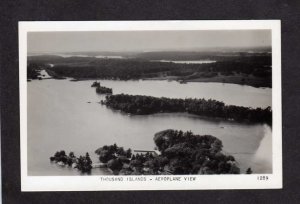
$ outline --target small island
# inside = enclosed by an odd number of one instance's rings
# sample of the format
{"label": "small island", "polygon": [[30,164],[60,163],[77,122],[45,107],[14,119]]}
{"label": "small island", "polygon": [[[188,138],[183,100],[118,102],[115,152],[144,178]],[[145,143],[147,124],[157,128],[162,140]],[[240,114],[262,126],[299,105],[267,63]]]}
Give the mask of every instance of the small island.
{"label": "small island", "polygon": [[55,156],[50,157],[50,161],[53,162],[54,162],[61,166],[67,166],[71,167],[76,168],[83,173],[90,173],[92,168],[92,161],[88,153],[87,152],[85,156],[79,156],[79,158],[76,157],[73,152],[70,152],[67,156],[64,150],[60,150],[62,151],[58,151],[53,155]]}
{"label": "small island", "polygon": [[92,82],[94,83],[90,86],[93,87],[99,87],[100,86],[100,82],[94,81],[96,82]]}
{"label": "small island", "polygon": [[96,92],[99,94],[112,94],[112,90],[113,89],[102,86],[100,86],[96,88]]}
{"label": "small island", "polygon": [[100,85],[100,82],[95,81],[91,86],[92,87],[96,87],[96,92],[99,94],[112,94],[113,92],[111,88],[108,88]]}
{"label": "small island", "polygon": [[106,100],[100,102],[110,108],[117,110],[120,110],[126,113],[140,115],[159,113],[165,113],[184,112],[201,116],[209,117],[226,119],[227,120],[242,121],[258,123],[266,123],[271,126],[272,122],[272,111],[270,106],[264,109],[260,108],[253,109],[253,108],[231,105],[226,105],[222,102],[210,99],[209,100],[203,99],[194,99],[190,98],[184,99],[174,99],[162,97],[160,98],[149,96],[137,95],[117,94],[115,95],[106,96]]}

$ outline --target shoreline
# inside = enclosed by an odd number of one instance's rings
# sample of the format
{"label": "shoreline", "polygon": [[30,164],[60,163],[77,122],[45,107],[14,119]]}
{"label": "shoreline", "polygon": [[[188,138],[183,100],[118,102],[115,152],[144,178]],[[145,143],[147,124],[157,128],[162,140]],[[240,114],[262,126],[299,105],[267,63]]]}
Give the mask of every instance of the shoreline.
{"label": "shoreline", "polygon": [[[184,112],[163,112],[148,114],[134,114],[123,112],[125,111],[117,110],[113,109],[109,107],[106,107],[109,109],[113,111],[114,112],[121,114],[125,116],[132,117],[132,118],[137,117],[135,118],[146,116],[150,116],[154,117],[159,116],[169,116],[173,115],[181,117],[196,118],[200,120],[203,120],[218,123],[222,123],[248,125],[266,125],[271,128],[273,127],[269,124],[265,122],[254,122],[243,120],[245,121],[236,121],[232,119],[226,119],[219,117],[212,117],[197,115],[192,113]],[[220,128],[225,128],[222,126],[220,126]]]}
{"label": "shoreline", "polygon": [[[164,113],[177,112],[190,113],[195,114],[201,116],[206,116],[214,118],[221,118],[225,120],[230,120],[238,122],[244,121],[247,122],[262,123],[266,123],[271,126],[272,124],[272,112],[270,106],[264,109],[260,108],[255,108],[231,105],[227,105],[223,102],[215,100],[197,99],[186,98],[184,99],[157,97],[139,95],[117,94],[106,97],[106,101],[101,101],[101,104],[107,106],[108,108],[121,111],[131,115],[148,115],[156,113]],[[174,104],[176,108],[169,108],[173,106]],[[160,104],[157,107],[156,104]]]}
{"label": "shoreline", "polygon": [[[98,80],[102,80],[125,81],[133,81],[146,80],[163,81],[167,80],[168,81],[175,81],[181,84],[185,84],[189,82],[194,82],[192,83],[199,82],[211,83],[234,84],[244,86],[250,86],[256,88],[272,88],[272,81],[271,79],[266,81],[266,79],[264,78],[257,77],[252,75],[236,74],[227,76],[219,73],[215,76],[209,77],[204,77],[192,75],[181,77],[183,76],[166,76],[148,77],[144,77],[133,79],[123,80],[116,78],[100,78],[94,77],[80,78],[76,78],[60,76],[54,72],[46,68],[45,71],[49,76],[50,78],[59,79],[70,79],[70,81],[74,82],[79,81]],[[28,78],[28,80],[32,80],[34,79]]]}
{"label": "shoreline", "polygon": [[201,77],[193,79],[182,79],[181,77],[173,76],[167,76],[163,77],[143,78],[141,79],[144,80],[167,80],[176,81],[180,83],[180,81],[185,82],[182,84],[190,82],[196,83],[195,82],[215,83],[229,84],[233,84],[245,86],[250,86],[256,88],[272,88],[272,85],[265,82],[257,77],[248,77],[245,82],[242,82],[243,76],[219,76],[207,78]]}
{"label": "shoreline", "polygon": [[[248,83],[244,83],[240,82],[239,78],[231,78],[229,77],[225,78],[225,81],[223,81],[223,78],[219,77],[214,77],[212,78],[200,78],[184,80],[184,83],[182,84],[191,83],[195,83],[199,82],[204,83],[211,83],[228,84],[232,84],[244,86],[248,86],[256,88],[263,88],[261,89],[268,88],[272,88],[272,86],[269,86],[262,82],[262,84],[259,80],[255,79],[252,81]],[[93,78],[71,78],[70,81],[75,82],[80,81],[99,80],[103,80],[122,81],[135,81],[144,80],[163,81],[169,81],[167,80],[174,81],[180,83],[180,79],[176,77],[171,77],[157,77],[149,78],[131,79],[127,80],[113,79]]]}
{"label": "shoreline", "polygon": [[[269,124],[265,123],[257,123],[249,121],[235,121],[231,119],[226,119],[219,117],[212,117],[197,115],[192,113],[184,112],[160,112],[162,113],[144,114],[139,115],[135,114],[130,114],[129,117],[149,116],[154,116],[152,117],[161,116],[169,116],[173,115],[181,117],[197,118],[198,119],[212,122],[219,123],[237,124],[246,125],[268,125],[266,126],[271,127]],[[111,109],[124,115],[128,115],[129,114],[124,112]],[[225,128],[222,126],[220,126],[220,128]]]}

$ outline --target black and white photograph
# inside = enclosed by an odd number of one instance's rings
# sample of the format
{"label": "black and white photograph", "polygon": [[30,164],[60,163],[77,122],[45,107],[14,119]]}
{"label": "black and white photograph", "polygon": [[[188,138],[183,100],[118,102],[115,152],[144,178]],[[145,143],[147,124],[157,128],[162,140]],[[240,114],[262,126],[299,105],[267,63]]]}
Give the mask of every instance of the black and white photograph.
{"label": "black and white photograph", "polygon": [[[84,184],[77,189],[98,190],[179,189],[184,185],[186,189],[210,189],[214,187],[208,184],[214,180],[216,188],[280,188],[282,179],[281,174],[281,136],[280,21],[196,21],[150,22],[110,22],[102,23],[68,22],[20,22],[19,27],[20,39],[21,143],[22,190],[60,190],[68,187],[58,187],[64,179],[70,190],[77,190],[76,182]],[[258,179],[267,181],[257,183]],[[91,179],[94,183],[89,186]]]}

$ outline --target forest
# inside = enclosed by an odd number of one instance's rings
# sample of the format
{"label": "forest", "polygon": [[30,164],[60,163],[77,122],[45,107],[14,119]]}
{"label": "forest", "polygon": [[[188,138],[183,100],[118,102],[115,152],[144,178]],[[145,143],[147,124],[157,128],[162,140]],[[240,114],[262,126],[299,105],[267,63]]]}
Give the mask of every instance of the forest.
{"label": "forest", "polygon": [[116,95],[112,95],[106,96],[106,100],[100,102],[110,108],[116,110],[120,110],[126,113],[141,115],[147,114],[181,112],[185,112],[201,116],[226,119],[227,120],[242,121],[260,123],[268,123],[271,127],[272,121],[272,111],[270,106],[264,109],[260,108],[253,109],[253,108],[231,105],[226,105],[222,102],[210,99],[209,100],[203,99],[195,99],[191,98],[181,99],[174,99],[162,97],[160,98],[150,96],[136,95],[118,94]]}
{"label": "forest", "polygon": [[39,68],[38,64],[34,64],[36,63],[32,64],[29,64],[27,67],[27,78],[28,80],[35,79],[39,79],[40,75],[40,70],[41,72],[40,66]]}
{"label": "forest", "polygon": [[[272,60],[270,54],[259,54],[239,53],[235,55],[229,55],[217,53],[212,53],[204,55],[199,54],[193,56],[194,58],[206,60],[216,60],[216,63],[202,64],[181,64],[170,62],[161,62],[149,59],[149,52],[146,57],[142,54],[136,55],[140,58],[108,59],[110,58],[101,59],[93,57],[71,57],[65,58],[57,56],[32,56],[28,58],[28,69],[30,73],[38,67],[44,67],[57,77],[70,77],[76,79],[106,79],[127,80],[159,78],[163,79],[171,76],[178,80],[195,81],[195,79],[209,79],[217,76],[222,79],[213,79],[222,82],[242,84],[246,84],[259,87],[271,87],[271,78],[272,74],[271,67]],[[180,53],[185,57],[184,53]],[[235,77],[234,81],[231,77]],[[55,66],[48,66],[52,64]]]}
{"label": "forest", "polygon": [[96,152],[99,156],[99,160],[102,162],[107,162],[107,166],[117,175],[156,175],[173,174],[177,175],[188,174],[239,174],[240,170],[233,156],[222,154],[222,148],[223,146],[221,140],[209,135],[195,135],[189,131],[186,132],[168,129],[155,134],[154,139],[157,148],[160,152],[160,155],[154,155],[150,153],[142,154],[132,154],[131,149],[125,150],[115,144],[97,149]]}

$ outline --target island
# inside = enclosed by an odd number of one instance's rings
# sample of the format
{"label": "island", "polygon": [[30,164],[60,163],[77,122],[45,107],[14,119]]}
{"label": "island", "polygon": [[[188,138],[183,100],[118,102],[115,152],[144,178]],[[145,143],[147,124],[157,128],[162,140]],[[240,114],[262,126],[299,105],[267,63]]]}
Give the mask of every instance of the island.
{"label": "island", "polygon": [[[88,153],[84,156],[76,157],[72,151],[67,156],[64,150],[56,152],[54,156],[50,157],[50,161],[56,163],[60,166],[67,166],[76,168],[82,173],[86,173],[90,174],[93,168],[107,168],[115,175],[177,175],[200,174],[240,174],[240,169],[234,157],[223,152],[223,145],[221,140],[211,135],[197,135],[189,131],[184,132],[180,130],[167,129],[156,133],[153,139],[156,146],[154,150],[139,150],[133,151],[130,148],[126,150],[122,147],[115,144],[111,145],[105,145],[94,152],[99,156],[99,163],[93,164]],[[252,174],[251,168],[247,168],[246,174]]]}
{"label": "island", "polygon": [[113,95],[106,96],[106,100],[102,100],[101,104],[105,105],[110,108],[122,111],[126,113],[140,115],[159,113],[165,113],[184,112],[201,116],[209,117],[226,119],[227,120],[242,121],[260,123],[265,123],[271,126],[272,122],[272,111],[270,106],[264,109],[260,108],[253,108],[231,105],[226,105],[222,102],[210,99],[209,100],[188,98],[186,99],[174,99],[163,97],[159,98],[150,96],[121,94],[117,94]]}
{"label": "island", "polygon": [[115,144],[109,146],[105,145],[94,152],[99,155],[100,162],[107,163],[107,167],[116,175],[164,175],[173,174],[177,175],[192,174],[239,174],[240,170],[233,156],[224,154],[222,151],[223,146],[221,140],[211,135],[196,135],[189,131],[185,132],[171,129],[169,129],[156,133],[154,137],[154,141],[158,150],[158,154],[149,152],[145,153],[139,153],[133,154],[131,149],[125,150],[121,147],[119,147]]}
{"label": "island", "polygon": [[88,153],[87,152],[85,156],[82,156],[76,157],[73,152],[70,152],[67,156],[64,150],[60,150],[62,151],[58,151],[53,155],[55,156],[50,157],[50,161],[53,162],[57,163],[60,166],[67,166],[71,167],[76,168],[83,173],[90,173],[92,168],[92,161]]}
{"label": "island", "polygon": [[100,82],[96,81],[92,83],[94,84],[91,85],[91,87],[99,87],[100,86]]}
{"label": "island", "polygon": [[96,92],[99,94],[112,94],[113,92],[111,88],[108,88],[100,85],[100,82],[95,81],[91,86],[92,87],[96,87]]}
{"label": "island", "polygon": [[96,92],[99,94],[112,94],[113,93],[111,88],[108,88],[103,86],[99,86],[96,88]]}

